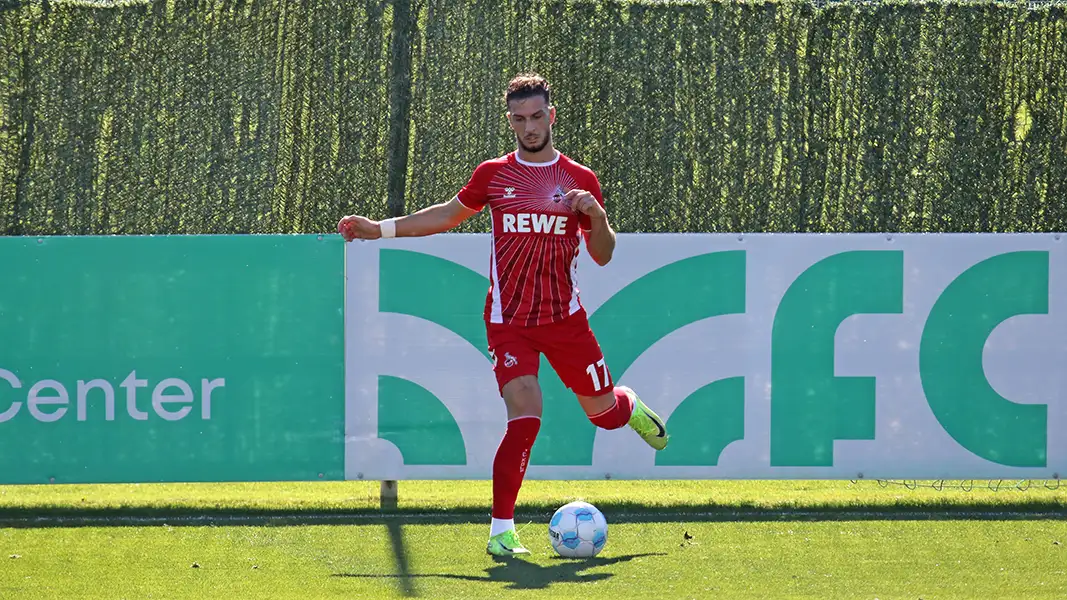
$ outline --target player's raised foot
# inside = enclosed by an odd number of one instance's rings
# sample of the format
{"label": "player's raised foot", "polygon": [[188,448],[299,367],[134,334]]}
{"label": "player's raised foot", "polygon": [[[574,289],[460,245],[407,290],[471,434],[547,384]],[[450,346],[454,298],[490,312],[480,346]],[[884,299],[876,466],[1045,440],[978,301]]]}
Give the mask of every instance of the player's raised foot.
{"label": "player's raised foot", "polygon": [[628,425],[636,432],[652,447],[658,451],[666,447],[670,437],[661,418],[644,404],[633,390],[624,386],[619,386],[634,400],[634,408]]}
{"label": "player's raised foot", "polygon": [[529,550],[522,545],[515,530],[510,529],[490,538],[487,547],[487,553],[496,556],[513,556],[521,554],[530,554]]}

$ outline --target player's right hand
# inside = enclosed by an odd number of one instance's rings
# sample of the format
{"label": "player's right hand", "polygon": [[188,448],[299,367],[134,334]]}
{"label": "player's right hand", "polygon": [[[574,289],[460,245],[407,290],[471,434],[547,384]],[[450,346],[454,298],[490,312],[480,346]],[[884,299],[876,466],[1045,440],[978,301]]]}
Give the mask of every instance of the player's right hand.
{"label": "player's right hand", "polygon": [[381,237],[381,231],[380,224],[377,222],[358,215],[349,215],[343,217],[338,224],[338,231],[347,243],[357,239],[377,239]]}

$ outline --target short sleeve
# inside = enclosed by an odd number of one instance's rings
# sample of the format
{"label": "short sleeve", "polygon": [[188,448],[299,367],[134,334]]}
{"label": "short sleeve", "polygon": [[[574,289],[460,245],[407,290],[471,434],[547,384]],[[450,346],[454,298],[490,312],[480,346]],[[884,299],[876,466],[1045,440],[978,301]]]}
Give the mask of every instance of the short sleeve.
{"label": "short sleeve", "polygon": [[[579,183],[580,186],[584,186],[585,190],[590,192],[596,199],[603,208],[605,205],[598,179],[592,171],[588,171],[588,177],[582,179]],[[579,226],[583,231],[590,231],[592,226],[589,216],[585,213],[581,213],[578,218]]]}
{"label": "short sleeve", "polygon": [[484,162],[475,169],[466,185],[457,193],[456,197],[463,205],[472,210],[479,211],[488,203],[488,189],[490,181],[495,170],[490,162]]}

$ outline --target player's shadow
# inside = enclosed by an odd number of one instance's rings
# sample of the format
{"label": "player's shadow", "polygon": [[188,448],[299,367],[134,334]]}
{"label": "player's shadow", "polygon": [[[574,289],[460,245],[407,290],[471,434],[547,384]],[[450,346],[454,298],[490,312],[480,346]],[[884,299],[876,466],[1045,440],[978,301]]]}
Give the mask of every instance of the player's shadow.
{"label": "player's shadow", "polygon": [[443,573],[433,573],[361,574],[343,573],[332,575],[336,577],[363,578],[397,578],[401,580],[404,595],[409,596],[417,595],[411,580],[415,578],[438,578],[490,583],[510,583],[504,589],[538,590],[547,588],[553,584],[562,583],[579,583],[605,580],[613,577],[614,573],[583,573],[590,569],[627,562],[636,558],[665,555],[662,553],[645,553],[610,557],[597,557],[586,559],[569,559],[558,557],[552,559],[552,564],[545,566],[520,558],[492,557],[496,565],[485,569],[485,576],[478,576]]}
{"label": "player's shadow", "polygon": [[640,557],[665,555],[663,553],[645,553],[610,557],[597,557],[586,559],[569,559],[558,557],[552,559],[553,564],[545,566],[518,558],[505,558],[493,557],[497,565],[486,569],[487,578],[473,578],[473,580],[484,580],[494,582],[510,582],[506,589],[543,589],[555,583],[579,583],[603,580],[614,576],[614,573],[582,573],[590,569],[627,562]]}
{"label": "player's shadow", "polygon": [[387,525],[396,574],[356,574],[344,573],[332,575],[336,577],[375,578],[395,579],[404,597],[416,597],[420,596],[415,583],[416,579],[430,577],[492,583],[509,582],[507,589],[544,589],[554,583],[576,583],[602,580],[612,577],[613,573],[582,573],[589,569],[626,562],[640,557],[653,556],[658,554],[637,554],[612,557],[595,557],[587,559],[568,559],[556,556],[550,566],[544,566],[519,558],[490,557],[498,564],[485,570],[485,577],[444,573],[440,574],[411,573],[408,548],[404,538],[404,529],[398,520],[390,520]]}

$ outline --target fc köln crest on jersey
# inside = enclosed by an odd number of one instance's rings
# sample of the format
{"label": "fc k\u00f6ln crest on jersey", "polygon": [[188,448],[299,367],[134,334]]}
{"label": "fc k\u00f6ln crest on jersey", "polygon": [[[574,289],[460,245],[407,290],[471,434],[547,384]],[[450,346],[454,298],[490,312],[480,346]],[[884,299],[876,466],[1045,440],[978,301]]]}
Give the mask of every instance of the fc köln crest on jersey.
{"label": "fc k\u00f6ln crest on jersey", "polygon": [[557,203],[561,202],[564,197],[564,193],[562,187],[559,185],[557,185],[554,191],[552,196],[552,200]]}

